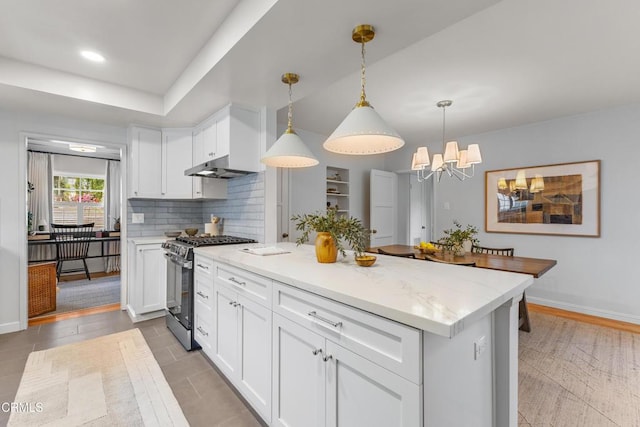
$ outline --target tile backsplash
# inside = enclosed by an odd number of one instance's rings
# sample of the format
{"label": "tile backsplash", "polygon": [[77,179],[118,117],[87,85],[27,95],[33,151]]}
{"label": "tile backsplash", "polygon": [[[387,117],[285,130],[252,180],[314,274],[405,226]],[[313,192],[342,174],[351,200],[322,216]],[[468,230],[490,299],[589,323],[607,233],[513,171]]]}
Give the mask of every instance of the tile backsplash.
{"label": "tile backsplash", "polygon": [[[166,231],[176,231],[191,227],[198,227],[200,233],[204,232],[204,223],[210,222],[211,214],[223,218],[221,231],[225,234],[254,239],[260,242],[264,242],[264,172],[260,172],[228,180],[228,195],[226,200],[170,200],[148,199],[131,199],[127,201],[127,221],[128,237],[153,236],[160,236]],[[138,224],[132,224],[132,213],[144,213],[144,223]]]}
{"label": "tile backsplash", "polygon": [[210,222],[211,214],[223,218],[221,231],[225,234],[253,239],[260,242],[264,242],[264,221],[265,215],[264,200],[264,172],[260,172],[228,180],[228,198],[223,200],[208,200],[203,202],[202,209],[202,222]]}

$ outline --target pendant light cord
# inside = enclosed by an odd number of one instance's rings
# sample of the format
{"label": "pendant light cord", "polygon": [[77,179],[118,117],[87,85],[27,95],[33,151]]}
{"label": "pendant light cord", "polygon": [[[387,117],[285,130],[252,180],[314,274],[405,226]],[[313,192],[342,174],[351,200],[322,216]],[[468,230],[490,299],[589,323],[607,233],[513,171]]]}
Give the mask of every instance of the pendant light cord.
{"label": "pendant light cord", "polygon": [[288,127],[286,131],[286,133],[295,133],[292,128],[292,84],[290,81],[288,84],[289,88],[289,92],[288,113]]}
{"label": "pendant light cord", "polygon": [[445,118],[446,106],[443,106],[443,116],[442,135],[442,141],[443,155],[445,151],[445,145],[446,147],[445,140]]}
{"label": "pendant light cord", "polygon": [[371,106],[366,99],[365,87],[366,81],[366,76],[365,72],[366,68],[365,55],[365,41],[361,41],[361,90],[360,99],[356,106],[357,107]]}

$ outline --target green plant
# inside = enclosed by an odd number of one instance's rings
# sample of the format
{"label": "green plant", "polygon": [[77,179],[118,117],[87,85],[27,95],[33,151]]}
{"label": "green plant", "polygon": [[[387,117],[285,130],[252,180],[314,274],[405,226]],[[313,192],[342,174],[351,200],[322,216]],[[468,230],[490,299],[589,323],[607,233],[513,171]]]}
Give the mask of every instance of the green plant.
{"label": "green plant", "polygon": [[293,215],[291,220],[296,222],[296,230],[302,231],[301,236],[295,241],[299,245],[308,242],[309,238],[311,232],[328,232],[334,240],[337,248],[343,256],[347,255],[342,241],[346,242],[355,253],[359,257],[364,251],[368,245],[370,231],[364,227],[362,223],[359,219],[353,217],[339,216],[335,208],[328,208],[326,213],[317,212],[313,214]]}
{"label": "green plant", "polygon": [[458,249],[463,247],[463,243],[468,240],[474,245],[478,245],[479,241],[476,237],[478,230],[476,227],[468,224],[464,230],[461,224],[456,220],[454,220],[454,227],[443,231],[445,237],[439,239],[438,241],[445,249],[457,252]]}

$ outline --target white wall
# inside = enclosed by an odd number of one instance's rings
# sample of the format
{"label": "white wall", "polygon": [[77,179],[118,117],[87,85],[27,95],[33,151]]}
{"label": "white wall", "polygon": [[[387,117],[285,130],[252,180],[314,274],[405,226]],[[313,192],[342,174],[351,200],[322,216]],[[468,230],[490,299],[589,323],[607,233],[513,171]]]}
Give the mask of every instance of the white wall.
{"label": "white wall", "polygon": [[[481,231],[478,237],[483,245],[499,247],[515,247],[516,255],[557,260],[558,264],[536,281],[526,294],[530,301],[575,311],[632,322],[640,324],[640,288],[636,281],[635,261],[637,244],[640,240],[640,227],[637,223],[640,207],[640,198],[634,193],[638,170],[633,160],[640,155],[640,104],[564,118],[457,139],[462,146],[475,142],[480,144],[484,162],[477,171],[474,179],[463,182],[443,177],[441,182],[435,185],[435,237],[440,236],[443,229],[451,227],[453,218],[465,224],[473,224],[484,231],[484,171],[499,169],[601,159],[601,238],[488,233]],[[410,153],[416,147],[410,147],[393,156],[388,163],[391,169],[406,169]],[[450,210],[445,209],[445,203],[449,203]]]}
{"label": "white wall", "polygon": [[46,135],[115,144],[126,144],[126,129],[60,117],[45,115],[30,115],[0,110],[0,182],[12,185],[3,185],[0,190],[0,273],[0,333],[10,332],[26,327],[26,305],[22,300],[26,301],[27,244],[26,211],[26,165],[25,142],[20,140],[20,132]]}
{"label": "white wall", "polygon": [[106,169],[107,161],[102,159],[88,158],[90,157],[72,156],[58,154],[53,156],[52,163],[54,174],[66,174],[80,176],[84,177],[89,176],[106,176]]}
{"label": "white wall", "polygon": [[[369,178],[371,169],[384,169],[384,155],[364,156],[356,156],[340,155],[326,151],[322,146],[327,137],[314,133],[296,129],[298,134],[320,161],[319,165],[310,168],[290,169],[290,214],[297,214],[312,213],[326,210],[326,167],[331,166],[349,169],[350,216],[358,218],[368,227],[369,223]],[[290,241],[294,241],[298,236],[295,230],[295,225],[290,225]]]}

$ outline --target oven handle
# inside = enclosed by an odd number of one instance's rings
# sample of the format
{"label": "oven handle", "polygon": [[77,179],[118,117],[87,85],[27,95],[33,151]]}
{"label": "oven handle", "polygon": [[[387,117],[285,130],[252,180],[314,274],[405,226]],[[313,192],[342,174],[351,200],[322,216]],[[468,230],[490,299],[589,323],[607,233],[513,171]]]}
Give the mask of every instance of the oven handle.
{"label": "oven handle", "polygon": [[165,252],[164,255],[167,259],[168,260],[175,264],[176,264],[181,267],[187,269],[193,269],[193,265],[192,261],[185,261],[169,253]]}

